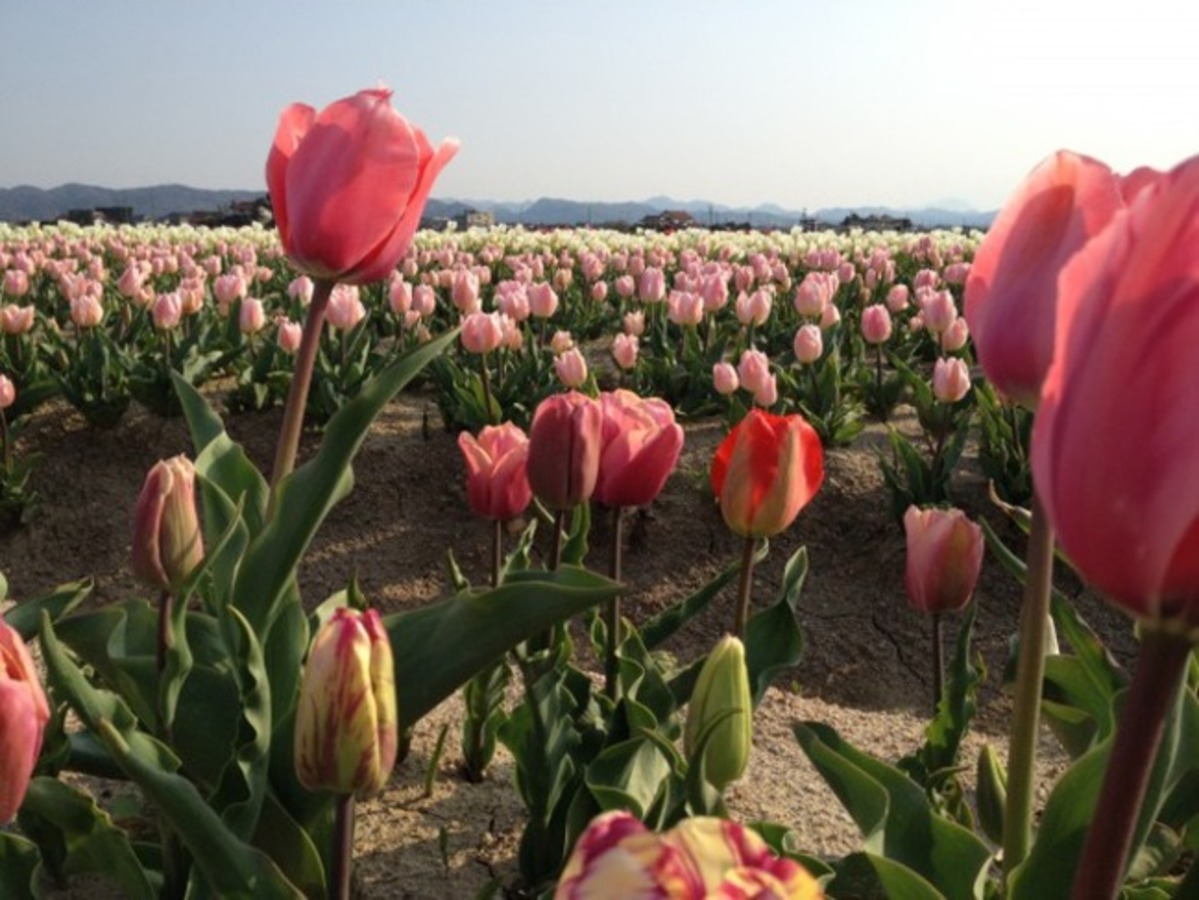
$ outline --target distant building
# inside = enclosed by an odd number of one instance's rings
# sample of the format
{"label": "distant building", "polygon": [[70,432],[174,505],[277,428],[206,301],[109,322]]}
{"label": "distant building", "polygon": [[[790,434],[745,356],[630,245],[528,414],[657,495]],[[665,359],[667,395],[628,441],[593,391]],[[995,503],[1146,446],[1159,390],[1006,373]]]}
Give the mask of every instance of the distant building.
{"label": "distant building", "polygon": [[470,209],[466,209],[454,217],[453,221],[457,223],[459,229],[480,228],[486,229],[493,228],[496,222],[494,213]]}
{"label": "distant building", "polygon": [[172,213],[162,220],[170,224],[185,224],[201,227],[246,227],[256,223],[266,226],[274,225],[273,209],[268,196],[263,196],[252,200],[234,201],[227,209],[195,211],[183,213]]}
{"label": "distant building", "polygon": [[648,230],[671,231],[696,227],[697,223],[693,216],[688,212],[680,210],[665,210],[658,214],[645,216],[640,222],[640,227]]}
{"label": "distant building", "polygon": [[112,207],[101,207],[90,209],[72,209],[60,218],[84,226],[103,224],[131,224],[134,220],[132,207],[124,206],[116,206]]}
{"label": "distant building", "polygon": [[860,216],[856,213],[852,213],[844,219],[839,227],[843,230],[857,229],[876,232],[885,231],[911,231],[914,226],[911,219],[883,214]]}

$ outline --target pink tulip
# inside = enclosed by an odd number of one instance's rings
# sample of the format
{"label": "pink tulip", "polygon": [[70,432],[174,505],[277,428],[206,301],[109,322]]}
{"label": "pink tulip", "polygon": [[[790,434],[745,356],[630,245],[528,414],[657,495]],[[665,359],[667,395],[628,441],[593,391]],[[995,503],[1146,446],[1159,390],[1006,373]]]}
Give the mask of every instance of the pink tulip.
{"label": "pink tulip", "polygon": [[23,307],[12,304],[8,304],[0,308],[0,329],[4,334],[17,335],[26,333],[32,329],[35,321],[35,310],[33,306],[27,306]]}
{"label": "pink tulip", "polygon": [[963,317],[957,317],[942,336],[942,349],[946,352],[957,352],[964,347],[969,337],[969,331],[967,320]]}
{"label": "pink tulip", "polygon": [[740,293],[735,301],[734,308],[737,319],[743,325],[763,325],[769,318],[772,307],[772,296],[769,290],[759,289],[752,294]]}
{"label": "pink tulip", "polygon": [[870,345],[879,345],[887,342],[892,335],[892,322],[890,314],[886,306],[882,304],[874,304],[866,307],[862,312],[861,321],[861,329],[864,340]]}
{"label": "pink tulip", "polygon": [[952,293],[947,290],[935,291],[928,295],[922,305],[922,311],[925,328],[936,334],[942,334],[950,328],[957,317],[957,308]]}
{"label": "pink tulip", "polygon": [[358,287],[354,284],[343,284],[339,283],[333,290],[328,302],[327,316],[330,327],[345,331],[349,331],[356,327],[366,315],[366,310],[360,299]]}
{"label": "pink tulip", "polygon": [[670,321],[681,326],[688,326],[693,327],[703,321],[704,313],[703,299],[697,294],[685,291],[672,290],[668,297],[668,306],[667,313]]}
{"label": "pink tulip", "polygon": [[303,329],[300,323],[285,319],[281,319],[277,325],[277,344],[284,353],[293,354],[298,351],[302,339]]}
{"label": "pink tulip", "polygon": [[151,315],[154,326],[160,330],[169,330],[178,326],[182,318],[183,310],[182,298],[177,291],[165,294],[158,295],[151,310]]}
{"label": "pink tulip", "polygon": [[104,309],[99,299],[89,294],[84,294],[74,298],[70,302],[70,317],[76,326],[81,329],[96,327],[104,320]]}
{"label": "pink tulip", "polygon": [[28,275],[23,271],[14,269],[10,269],[4,273],[2,288],[4,294],[15,297],[21,297],[28,293],[30,286]]}
{"label": "pink tulip", "polygon": [[466,269],[460,269],[452,273],[451,301],[461,314],[468,315],[478,310],[481,306],[479,277],[471,271]]}
{"label": "pink tulip", "polygon": [[722,361],[714,364],[712,372],[714,388],[720,395],[729,395],[738,390],[740,383],[736,368],[729,362]]}
{"label": "pink tulip", "polygon": [[1199,271],[1195,249],[1199,244],[1199,157],[1193,157],[1166,174],[1096,236],[1066,265],[1058,283],[1060,298],[1053,355],[1034,425],[1031,451],[1034,480],[1065,553],[1086,580],[1133,615],[1150,620],[1175,620],[1183,630],[1199,628],[1199,476],[1193,450],[1199,443],[1199,372],[1194,351],[1199,344]]}
{"label": "pink tulip", "polygon": [[228,311],[229,306],[235,301],[246,297],[248,290],[246,281],[241,274],[232,272],[218,277],[213,284],[214,294],[224,314]]}
{"label": "pink tulip", "polygon": [[591,497],[597,479],[602,436],[602,412],[598,402],[575,391],[553,395],[540,402],[535,412],[529,435],[528,476],[533,493],[552,509],[567,510]]}
{"label": "pink tulip", "polygon": [[904,516],[907,549],[905,582],[908,598],[912,606],[924,612],[935,613],[960,610],[967,604],[974,590],[980,572],[984,550],[982,528],[969,520],[961,510],[930,509],[922,510],[913,505],[908,508]]}
{"label": "pink tulip", "polygon": [[427,284],[421,284],[414,287],[413,292],[413,309],[417,311],[422,318],[427,318],[433,315],[436,310],[436,295],[434,290]]}
{"label": "pink tulip", "polygon": [[133,573],[148,585],[164,590],[177,590],[182,582],[194,572],[204,559],[204,543],[196,509],[194,465],[186,456],[180,455],[157,463],[147,475],[136,504],[131,559]]}
{"label": "pink tulip", "polygon": [[289,297],[299,302],[301,306],[306,308],[310,303],[314,292],[314,284],[311,278],[306,275],[300,275],[292,280],[289,284],[288,289],[288,293]]}
{"label": "pink tulip", "polygon": [[819,326],[811,324],[805,324],[798,329],[793,340],[793,348],[797,361],[804,365],[813,363],[820,359],[823,353],[823,341],[822,332]]}
{"label": "pink tulip", "polygon": [[965,362],[959,358],[940,358],[935,362],[932,384],[934,396],[938,402],[950,404],[956,403],[965,397],[971,387],[970,374]]}
{"label": "pink tulip", "polygon": [[577,348],[573,348],[555,357],[554,362],[555,371],[559,379],[566,388],[579,388],[586,382],[588,374],[588,368],[584,357]]}
{"label": "pink tulip", "polygon": [[638,295],[643,303],[654,303],[662,301],[666,295],[666,285],[664,273],[660,267],[650,266],[642,271],[638,285]]}
{"label": "pink tulip", "polygon": [[645,326],[645,315],[643,311],[633,311],[625,314],[623,318],[623,325],[625,333],[639,337],[644,334]]}
{"label": "pink tulip", "polygon": [[769,359],[764,352],[747,348],[742,354],[737,367],[737,373],[741,386],[748,391],[755,394],[764,389],[770,377]]}
{"label": "pink tulip", "polygon": [[12,822],[25,797],[42,746],[45,728],[50,716],[50,710],[31,655],[16,630],[0,616],[0,826]]}
{"label": "pink tulip", "polygon": [[977,250],[965,288],[965,311],[981,366],[990,381],[1003,394],[1031,409],[1037,406],[1041,385],[1053,356],[1055,319],[1059,275],[1069,259],[1108,223],[1122,206],[1119,181],[1107,166],[1090,158],[1061,150],[1039,165],[1025,180],[1003,208]]}
{"label": "pink tulip", "polygon": [[489,353],[500,346],[503,338],[501,316],[498,312],[486,313],[478,311],[465,316],[460,334],[461,343],[468,352],[479,354]]}
{"label": "pink tulip", "polygon": [[388,289],[388,296],[389,308],[396,317],[401,318],[413,307],[413,294],[412,285],[401,277],[396,276],[391,280]]}
{"label": "pink tulip", "polygon": [[559,306],[559,299],[551,285],[545,282],[535,282],[528,285],[526,291],[528,298],[530,311],[533,316],[547,319],[553,316]]}
{"label": "pink tulip", "polygon": [[797,312],[802,316],[812,318],[820,317],[826,308],[832,301],[837,289],[836,281],[824,272],[809,272],[797,287],[793,300],[793,304]]}
{"label": "pink tulip", "polygon": [[12,406],[16,398],[16,393],[15,384],[6,376],[0,373],[0,410],[6,409]]}
{"label": "pink tulip", "polygon": [[607,298],[609,289],[607,283],[603,281],[595,281],[590,288],[590,296],[592,301],[598,303],[604,302]]}
{"label": "pink tulip", "polygon": [[575,344],[573,337],[568,330],[557,330],[552,337],[550,343],[551,350],[555,355],[560,355],[573,348]]}
{"label": "pink tulip", "polygon": [[638,336],[622,333],[614,336],[611,353],[619,368],[627,371],[633,369],[637,362],[639,351],[639,341]]}
{"label": "pink tulip", "polygon": [[314,637],[303,672],[295,714],[294,753],[298,781],[311,791],[323,791],[369,798],[383,789],[394,765],[398,748],[398,721],[393,658],[389,638],[377,610],[358,611],[343,607],[336,610]]}
{"label": "pink tulip", "polygon": [[434,150],[421,130],[405,120],[390,104],[391,90],[366,90],[333,103],[318,114],[314,108],[297,102],[282,113],[266,166],[266,177],[282,245],[297,268],[316,278],[353,284],[380,280],[393,271],[409,247],[435,179],[459,148],[456,140],[448,139]]}
{"label": "pink tulip", "polygon": [[775,375],[771,375],[754,391],[753,396],[755,405],[765,408],[768,408],[776,403],[778,399],[777,378]]}
{"label": "pink tulip", "polygon": [[821,315],[819,326],[822,330],[827,330],[832,328],[839,324],[841,320],[841,314],[839,308],[833,303],[829,303],[824,309]]}
{"label": "pink tulip", "polygon": [[528,505],[532,496],[526,472],[529,440],[522,430],[509,421],[497,426],[485,426],[476,440],[468,431],[459,434],[458,443],[465,460],[468,474],[467,492],[469,505],[475,514],[486,519],[505,521],[520,515]]}
{"label": "pink tulip", "polygon": [[899,284],[891,287],[887,294],[885,302],[888,309],[891,313],[898,313],[908,308],[909,304],[909,290],[907,285]]}
{"label": "pink tulip", "polygon": [[677,462],[684,440],[683,430],[676,424],[672,408],[666,402],[656,398],[642,398],[629,390],[618,390],[601,394],[600,403],[602,415],[600,462],[594,493],[594,499],[608,506],[646,506],[656,498]]}
{"label": "pink tulip", "polygon": [[265,312],[261,299],[250,297],[241,302],[238,321],[239,329],[243,334],[250,335],[255,334],[263,328],[266,321]]}

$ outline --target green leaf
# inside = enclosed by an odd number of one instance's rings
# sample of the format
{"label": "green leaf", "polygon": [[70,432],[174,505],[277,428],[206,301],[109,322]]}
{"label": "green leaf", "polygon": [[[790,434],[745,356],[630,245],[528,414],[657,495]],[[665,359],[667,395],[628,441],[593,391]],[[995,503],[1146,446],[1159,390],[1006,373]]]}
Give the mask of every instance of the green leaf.
{"label": "green leaf", "polygon": [[[38,632],[43,609],[49,614],[52,621],[57,621],[79,606],[90,594],[94,586],[93,580],[89,578],[62,585],[56,588],[52,594],[42,598],[20,602],[4,613],[4,620],[19,633],[24,641],[31,641]],[[0,587],[0,597],[5,596],[7,587],[6,583]],[[4,579],[0,575],[0,583]]]}
{"label": "green leaf", "polygon": [[783,668],[797,665],[802,658],[804,647],[804,638],[798,622],[798,613],[801,591],[808,572],[808,559],[806,547],[799,547],[787,562],[779,595],[772,606],[750,618],[746,626],[746,659],[755,708],[761,701],[775,672]]}
{"label": "green leaf", "polygon": [[268,792],[265,797],[257,827],[252,840],[253,845],[268,854],[281,869],[289,880],[299,888],[309,898],[326,896],[325,872],[320,853],[308,832],[295,821],[273,793]]}
{"label": "green leaf", "polygon": [[42,898],[44,894],[40,884],[41,861],[36,844],[16,834],[0,830],[0,896],[15,898]]}
{"label": "green leaf", "polygon": [[490,591],[459,594],[422,608],[384,616],[395,659],[397,696],[401,726],[406,729],[513,646],[594,605],[612,598],[620,588],[616,583],[582,569],[562,565],[556,572],[511,572],[506,583]]}
{"label": "green leaf", "polygon": [[944,900],[945,895],[915,871],[888,857],[868,852],[860,852],[849,855],[835,864],[836,876],[827,886],[828,897],[884,897],[888,900]]}
{"label": "green leaf", "polygon": [[626,809],[641,819],[653,805],[660,793],[664,782],[673,770],[671,763],[654,742],[643,738],[634,738],[606,748],[588,765],[584,777],[585,783],[603,810]]}
{"label": "green leaf", "polygon": [[126,832],[115,826],[108,814],[97,806],[93,798],[55,778],[37,777],[31,782],[22,807],[22,818],[30,814],[39,820],[38,829],[52,828],[57,833],[65,848],[64,873],[92,872],[102,874],[121,886],[123,897],[155,900],[157,893],[150,879],[138,860]]}

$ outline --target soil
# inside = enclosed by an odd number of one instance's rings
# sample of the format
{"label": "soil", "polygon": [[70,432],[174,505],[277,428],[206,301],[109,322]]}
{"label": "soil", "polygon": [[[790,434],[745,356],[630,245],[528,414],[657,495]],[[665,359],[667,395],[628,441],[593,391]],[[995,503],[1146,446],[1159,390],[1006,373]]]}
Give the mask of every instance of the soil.
{"label": "soil", "polygon": [[[842,854],[858,846],[852,822],[805,758],[790,730],[796,720],[826,721],[859,747],[892,761],[919,746],[931,704],[930,623],[904,600],[904,529],[891,516],[877,459],[886,446],[886,427],[875,423],[849,447],[827,451],[825,484],[789,531],[773,540],[769,555],[756,571],[754,596],[761,604],[775,597],[786,559],[802,544],[809,548],[810,571],[800,604],[807,645],[802,664],[779,677],[755,716],[755,749],[748,774],[729,791],[729,808],[738,818],[775,820],[795,828],[805,851],[818,855]],[[356,489],[328,518],[300,570],[301,590],[312,605],[357,577],[364,594],[385,612],[425,604],[449,592],[444,555],[451,548],[466,575],[481,584],[488,567],[488,529],[466,507],[463,464],[453,436],[442,429],[432,395],[414,392],[394,400],[374,426],[355,463]],[[0,536],[0,564],[15,600],[40,596],[63,582],[90,575],[95,579],[93,602],[105,603],[142,593],[128,567],[133,505],[146,471],[157,459],[192,450],[183,420],[156,418],[135,406],[115,430],[96,430],[60,401],[38,411],[24,430],[20,450],[42,454],[33,479],[43,501],[31,524]],[[516,882],[515,853],[524,811],[512,782],[512,764],[501,748],[483,783],[470,785],[458,775],[461,705],[455,697],[417,724],[411,752],[380,797],[359,807],[355,875],[363,898],[471,898],[490,885]],[[661,496],[635,526],[624,556],[625,612],[636,622],[695,590],[740,555],[740,541],[726,529],[707,486],[708,464],[725,428],[719,419],[686,422],[685,453]],[[982,740],[1004,753],[1008,701],[999,681],[1020,602],[1020,587],[990,556],[977,588],[976,645],[989,670],[965,761],[971,768]],[[987,518],[1022,555],[1021,533],[987,500],[984,482],[969,450],[954,484],[959,504],[973,516]],[[1064,573],[1058,579],[1119,658],[1128,659],[1134,644],[1128,621],[1099,602]],[[732,587],[668,646],[684,661],[705,652],[732,623]],[[275,411],[227,416],[227,429],[263,470],[268,469],[282,413]],[[590,564],[603,572],[611,533],[604,516],[594,517]],[[438,732],[448,722],[449,735],[428,795],[424,785]],[[1056,776],[1063,760],[1047,740],[1042,782]],[[62,896],[97,897],[92,888],[78,884]],[[302,454],[313,452],[320,435],[306,434]]]}

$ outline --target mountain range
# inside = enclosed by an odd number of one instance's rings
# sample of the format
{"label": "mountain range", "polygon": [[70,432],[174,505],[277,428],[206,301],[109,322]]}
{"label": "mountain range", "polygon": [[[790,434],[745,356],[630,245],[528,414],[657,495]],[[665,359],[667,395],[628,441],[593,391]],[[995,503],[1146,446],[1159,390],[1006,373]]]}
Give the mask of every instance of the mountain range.
{"label": "mountain range", "polygon": [[[701,225],[746,224],[755,227],[792,227],[805,217],[827,225],[837,225],[852,213],[861,216],[883,215],[908,219],[922,227],[944,226],[987,227],[996,213],[976,211],[952,201],[938,206],[911,209],[879,206],[822,208],[813,210],[791,210],[772,203],[749,207],[733,207],[702,200],[684,201],[657,195],[642,201],[616,202],[592,202],[546,197],[520,202],[467,199],[429,199],[424,216],[430,219],[448,219],[470,210],[491,212],[499,223],[538,225],[632,224],[667,210],[686,211]],[[237,201],[252,200],[263,195],[261,191],[199,189],[177,184],[117,189],[70,183],[46,190],[26,185],[0,189],[0,221],[54,221],[72,210],[87,210],[105,207],[130,207],[137,219],[160,219],[174,213],[222,210]]]}

